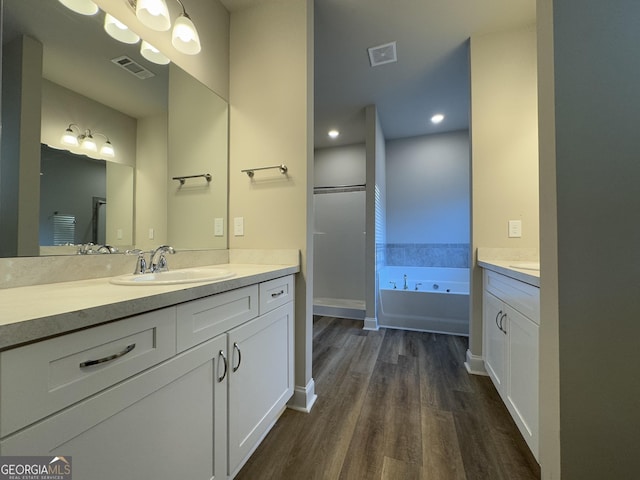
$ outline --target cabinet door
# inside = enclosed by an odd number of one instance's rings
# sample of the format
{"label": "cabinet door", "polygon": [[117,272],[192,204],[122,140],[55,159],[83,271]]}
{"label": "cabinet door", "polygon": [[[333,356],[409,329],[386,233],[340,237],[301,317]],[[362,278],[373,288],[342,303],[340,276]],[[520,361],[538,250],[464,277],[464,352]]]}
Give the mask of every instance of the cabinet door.
{"label": "cabinet door", "polygon": [[228,337],[228,347],[232,365],[229,380],[229,474],[233,477],[279,417],[293,392],[293,303],[288,303],[229,332]]}
{"label": "cabinet door", "polygon": [[218,366],[219,352],[226,350],[226,337],[223,335],[154,367],[13,435],[7,437],[0,442],[0,454],[5,455],[47,455],[72,456],[73,478],[94,480],[133,479],[174,480],[180,478],[195,480],[226,479],[226,381],[217,382],[224,371],[224,365]]}
{"label": "cabinet door", "polygon": [[507,358],[507,341],[505,333],[507,326],[508,320],[503,303],[497,298],[485,290],[483,300],[484,348],[485,366],[499,393],[503,396],[504,384],[506,380]]}
{"label": "cabinet door", "polygon": [[538,340],[539,336],[538,327],[535,323],[514,309],[507,306],[507,313],[509,318],[508,345],[510,362],[507,399],[506,404],[535,457],[538,458]]}

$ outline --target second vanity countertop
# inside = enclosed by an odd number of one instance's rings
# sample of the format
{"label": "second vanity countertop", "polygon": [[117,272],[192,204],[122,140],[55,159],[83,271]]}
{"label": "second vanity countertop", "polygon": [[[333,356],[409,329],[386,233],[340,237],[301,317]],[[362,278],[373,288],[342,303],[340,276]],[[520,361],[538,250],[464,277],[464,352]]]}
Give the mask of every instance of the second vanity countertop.
{"label": "second vanity countertop", "polygon": [[520,260],[496,260],[482,259],[478,258],[477,264],[481,267],[507,276],[512,278],[537,287],[540,287],[540,270],[535,270],[528,268],[517,268],[518,263],[524,263]]}
{"label": "second vanity countertop", "polygon": [[223,264],[210,267],[228,269],[236,274],[231,278],[210,282],[170,285],[128,286],[110,284],[110,278],[102,278],[4,289],[0,289],[0,350],[80,329],[197,299],[299,272],[299,265],[273,265]]}

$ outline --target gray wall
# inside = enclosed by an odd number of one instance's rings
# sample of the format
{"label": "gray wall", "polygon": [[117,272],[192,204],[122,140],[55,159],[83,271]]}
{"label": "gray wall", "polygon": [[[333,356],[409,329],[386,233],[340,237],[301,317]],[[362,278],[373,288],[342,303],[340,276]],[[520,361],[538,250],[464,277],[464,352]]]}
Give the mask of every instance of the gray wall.
{"label": "gray wall", "polygon": [[469,267],[470,219],[470,171],[469,134],[467,130],[402,139],[387,142],[387,191],[386,264],[402,266],[451,267]]}
{"label": "gray wall", "polygon": [[[637,216],[640,211],[640,138],[638,126],[640,70],[638,14],[638,0],[565,0],[552,2],[539,0],[539,34],[545,36],[540,54],[545,81],[541,83],[541,170],[541,198],[546,202],[541,211],[542,314],[540,347],[542,363],[541,374],[541,442],[560,436],[560,457],[558,462],[553,452],[543,450],[542,465],[544,479],[638,479],[640,434],[640,386],[637,357],[640,334],[640,227]],[[559,400],[559,412],[553,406],[554,388]],[[559,374],[559,389],[555,384],[555,369]],[[546,201],[547,193],[554,205]]]}

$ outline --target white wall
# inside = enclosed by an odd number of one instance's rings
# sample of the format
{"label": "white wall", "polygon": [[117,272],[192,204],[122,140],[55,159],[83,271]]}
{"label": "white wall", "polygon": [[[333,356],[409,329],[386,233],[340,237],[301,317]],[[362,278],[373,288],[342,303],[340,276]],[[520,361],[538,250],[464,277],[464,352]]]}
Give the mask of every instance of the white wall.
{"label": "white wall", "polygon": [[387,223],[387,243],[469,243],[470,212],[469,207],[470,202],[469,179],[470,170],[469,149],[469,136],[467,131],[455,132],[388,141],[386,147]]}
{"label": "white wall", "polygon": [[[540,30],[546,37],[541,43],[540,62],[543,66],[541,86],[541,197],[543,201],[541,255],[541,411],[542,479],[636,479],[640,470],[640,424],[638,367],[637,354],[640,335],[640,224],[636,218],[640,208],[638,181],[640,177],[638,118],[640,107],[638,84],[640,73],[638,3],[634,0],[603,2],[596,0],[543,0],[539,2]],[[559,439],[560,455],[544,446],[548,439],[554,447]]]}
{"label": "white wall", "polygon": [[[229,248],[293,248],[301,251],[301,272],[296,278],[296,321],[295,384],[294,403],[301,407],[314,396],[311,369],[313,266],[312,257],[312,191],[308,186],[313,184],[313,1],[285,0],[276,2],[260,2],[231,14],[230,94],[230,109],[229,216],[231,221],[236,217],[244,217],[244,236],[230,236]],[[252,181],[240,169],[275,165],[285,163],[290,168],[286,177],[276,170],[258,171]]]}
{"label": "white wall", "polygon": [[[482,271],[475,264],[475,252],[478,247],[506,247],[539,248],[537,88],[536,34],[534,26],[520,29],[472,37],[470,46],[471,66],[472,222],[471,230],[473,259],[472,266],[470,342],[470,354],[480,356],[482,351]],[[508,220],[522,220],[522,238],[508,238]]]}

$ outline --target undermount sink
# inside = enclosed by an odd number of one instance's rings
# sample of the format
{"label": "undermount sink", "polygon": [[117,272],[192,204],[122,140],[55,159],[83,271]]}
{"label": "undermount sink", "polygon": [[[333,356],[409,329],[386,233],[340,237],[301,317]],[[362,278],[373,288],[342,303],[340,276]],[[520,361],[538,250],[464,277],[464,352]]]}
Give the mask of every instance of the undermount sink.
{"label": "undermount sink", "polygon": [[177,284],[198,283],[221,280],[233,277],[236,274],[225,269],[215,268],[189,268],[191,269],[174,270],[141,274],[132,274],[115,277],[109,280],[111,283],[119,285],[147,286],[148,285],[170,285]]}
{"label": "undermount sink", "polygon": [[510,263],[510,267],[521,269],[530,270],[534,270],[539,271],[540,269],[540,263],[538,262],[524,261],[516,261],[518,262],[514,262]]}

